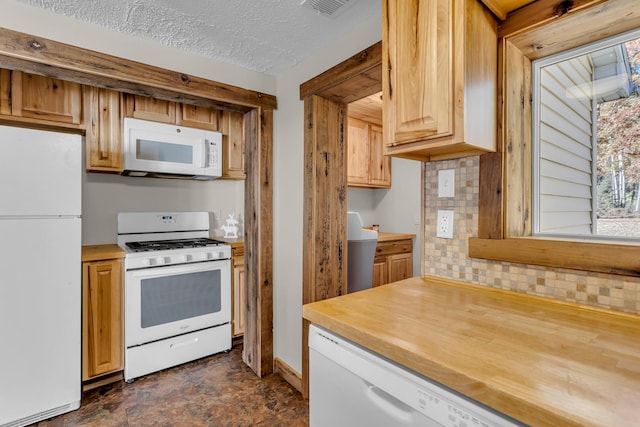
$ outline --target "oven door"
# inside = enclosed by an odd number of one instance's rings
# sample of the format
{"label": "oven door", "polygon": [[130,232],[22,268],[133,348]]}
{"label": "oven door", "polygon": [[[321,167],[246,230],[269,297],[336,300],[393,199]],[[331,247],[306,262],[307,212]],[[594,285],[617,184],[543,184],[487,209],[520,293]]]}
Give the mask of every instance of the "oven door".
{"label": "oven door", "polygon": [[230,322],[231,318],[231,301],[230,260],[224,260],[126,271],[125,276],[125,340],[126,348]]}

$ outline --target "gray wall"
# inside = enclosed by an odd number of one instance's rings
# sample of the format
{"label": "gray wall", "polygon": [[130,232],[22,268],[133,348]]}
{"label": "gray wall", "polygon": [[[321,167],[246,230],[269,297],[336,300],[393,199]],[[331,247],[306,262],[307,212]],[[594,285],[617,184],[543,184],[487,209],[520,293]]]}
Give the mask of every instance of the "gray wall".
{"label": "gray wall", "polygon": [[348,188],[348,210],[359,212],[365,225],[380,224],[380,231],[400,233],[409,233],[416,234],[413,247],[413,272],[415,277],[421,275],[421,239],[420,216],[421,212],[420,197],[420,183],[421,165],[419,161],[392,158],[392,185],[390,189],[374,189]]}
{"label": "gray wall", "polygon": [[[217,180],[204,182],[168,179],[129,177],[111,174],[93,173],[82,172],[82,245],[116,243],[116,220],[118,212],[210,211],[211,226],[220,234],[224,234],[219,228],[230,213],[235,213],[240,222],[244,224],[244,181],[235,181]],[[242,227],[240,233],[244,232]]]}

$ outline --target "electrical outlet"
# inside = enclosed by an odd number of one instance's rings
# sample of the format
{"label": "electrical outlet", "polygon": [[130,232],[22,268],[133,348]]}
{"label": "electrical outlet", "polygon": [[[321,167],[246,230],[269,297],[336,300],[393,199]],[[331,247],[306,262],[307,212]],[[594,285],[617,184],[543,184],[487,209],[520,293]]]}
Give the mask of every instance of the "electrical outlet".
{"label": "electrical outlet", "polygon": [[437,237],[442,238],[453,239],[453,229],[454,215],[454,211],[450,210],[438,210],[437,215]]}
{"label": "electrical outlet", "polygon": [[438,198],[450,197],[454,197],[455,193],[455,169],[439,170],[438,173]]}

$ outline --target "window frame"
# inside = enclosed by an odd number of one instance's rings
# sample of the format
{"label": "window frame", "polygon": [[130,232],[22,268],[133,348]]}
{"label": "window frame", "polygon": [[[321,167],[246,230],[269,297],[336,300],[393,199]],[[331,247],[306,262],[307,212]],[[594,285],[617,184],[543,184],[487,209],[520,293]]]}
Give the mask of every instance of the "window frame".
{"label": "window frame", "polygon": [[587,241],[583,239],[532,236],[531,205],[532,180],[531,175],[531,132],[532,128],[531,103],[531,64],[533,60],[548,56],[602,39],[620,34],[640,27],[640,18],[635,0],[583,1],[575,0],[573,8],[559,12],[544,2],[535,2],[511,15],[499,26],[498,124],[498,152],[480,155],[480,186],[478,236],[469,238],[468,257],[473,258],[640,277],[640,244],[615,241]]}

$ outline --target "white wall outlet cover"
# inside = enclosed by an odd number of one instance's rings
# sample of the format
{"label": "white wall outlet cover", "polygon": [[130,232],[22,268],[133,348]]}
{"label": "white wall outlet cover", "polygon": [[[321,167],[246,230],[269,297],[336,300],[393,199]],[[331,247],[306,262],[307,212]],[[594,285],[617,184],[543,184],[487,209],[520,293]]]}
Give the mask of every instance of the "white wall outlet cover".
{"label": "white wall outlet cover", "polygon": [[445,197],[454,197],[455,193],[455,169],[439,170],[438,173],[438,197],[442,198]]}
{"label": "white wall outlet cover", "polygon": [[453,229],[454,215],[454,211],[450,210],[437,210],[437,231],[436,235],[440,238],[453,239]]}

